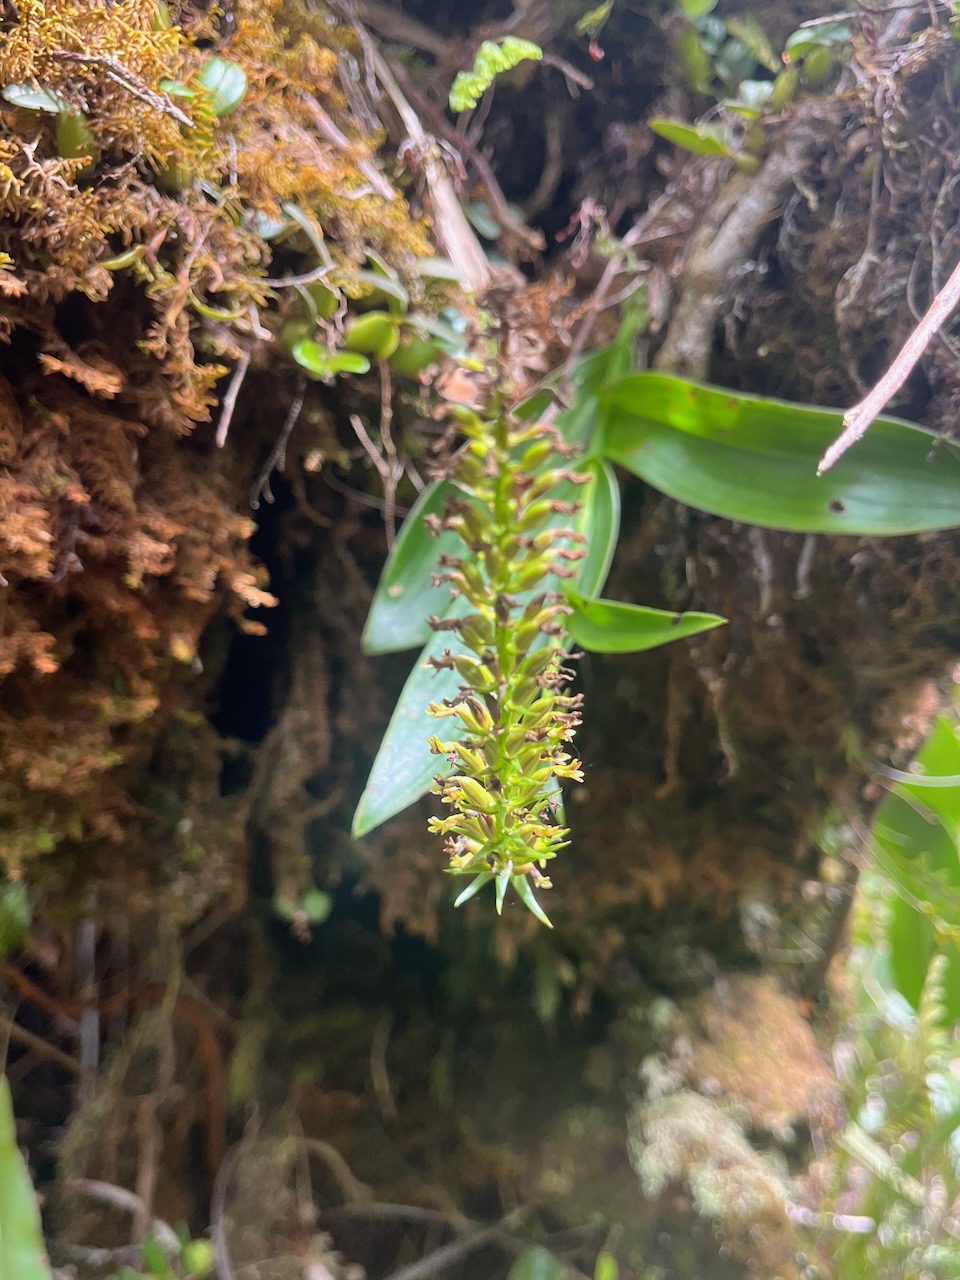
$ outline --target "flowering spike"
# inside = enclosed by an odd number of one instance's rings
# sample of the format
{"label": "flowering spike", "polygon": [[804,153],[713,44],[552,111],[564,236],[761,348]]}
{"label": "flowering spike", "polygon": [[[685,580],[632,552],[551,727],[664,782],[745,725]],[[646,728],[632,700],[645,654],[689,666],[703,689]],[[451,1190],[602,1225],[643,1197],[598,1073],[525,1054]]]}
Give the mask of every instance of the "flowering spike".
{"label": "flowering spike", "polygon": [[566,749],[580,720],[580,699],[564,693],[571,674],[564,665],[560,619],[567,610],[558,596],[543,589],[547,578],[570,573],[562,564],[581,557],[580,537],[565,527],[578,505],[555,497],[556,485],[587,479],[558,464],[558,440],[553,432],[515,423],[499,409],[485,418],[471,410],[454,414],[471,443],[459,454],[452,477],[457,492],[445,511],[440,527],[459,536],[466,550],[464,556],[444,556],[438,581],[450,584],[469,600],[475,611],[460,619],[431,620],[431,626],[451,633],[451,649],[433,665],[456,669],[462,681],[458,699],[430,706],[431,715],[458,717],[463,735],[457,745],[431,739],[431,749],[456,761],[456,773],[432,788],[450,809],[449,817],[430,820],[430,831],[445,835],[451,873],[475,877],[457,900],[458,906],[494,879],[498,914],[511,884],[521,902],[547,927],[552,927],[532,889],[551,887],[540,869],[566,845],[567,829],[554,824],[553,800],[561,778],[581,780],[580,764]]}

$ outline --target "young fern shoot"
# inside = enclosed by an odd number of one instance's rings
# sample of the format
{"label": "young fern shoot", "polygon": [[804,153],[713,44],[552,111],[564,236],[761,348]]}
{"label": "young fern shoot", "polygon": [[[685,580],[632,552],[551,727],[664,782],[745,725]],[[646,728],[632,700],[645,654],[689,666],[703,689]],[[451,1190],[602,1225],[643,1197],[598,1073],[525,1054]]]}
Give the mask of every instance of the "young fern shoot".
{"label": "young fern shoot", "polygon": [[446,583],[473,608],[464,617],[429,620],[434,630],[450,631],[458,640],[431,664],[437,669],[455,669],[464,681],[456,697],[429,706],[432,716],[458,720],[458,741],[429,740],[433,754],[446,756],[455,772],[436,779],[432,789],[451,810],[450,816],[430,819],[430,831],[444,835],[450,873],[475,877],[457,899],[457,906],[494,880],[498,914],[510,884],[534,916],[551,926],[533,891],[551,886],[543,868],[567,843],[568,831],[554,821],[560,779],[582,780],[581,767],[568,749],[580,720],[581,696],[566,692],[573,673],[565,666],[563,615],[570,611],[551,584],[574,575],[570,563],[584,557],[583,536],[563,525],[577,513],[578,505],[555,495],[587,479],[562,465],[566,449],[552,426],[517,422],[498,405],[485,417],[463,406],[453,410],[468,441],[453,467],[456,492],[433,529],[455,531],[465,546],[464,556],[442,558],[436,584]]}

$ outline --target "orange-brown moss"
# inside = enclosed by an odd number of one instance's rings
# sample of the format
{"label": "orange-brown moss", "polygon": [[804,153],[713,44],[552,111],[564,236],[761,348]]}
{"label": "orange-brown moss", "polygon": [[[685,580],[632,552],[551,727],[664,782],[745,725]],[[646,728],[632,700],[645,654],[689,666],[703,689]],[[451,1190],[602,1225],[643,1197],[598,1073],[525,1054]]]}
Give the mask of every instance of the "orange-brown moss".
{"label": "orange-brown moss", "polygon": [[[151,755],[197,698],[196,653],[201,634],[213,615],[272,603],[245,546],[254,526],[245,511],[256,445],[215,455],[208,435],[187,439],[216,407],[218,381],[243,352],[263,385],[275,295],[263,282],[266,276],[313,269],[322,245],[340,276],[366,266],[371,250],[401,273],[430,249],[425,230],[386,181],[368,183],[380,133],[354,127],[336,81],[344,28],[315,13],[275,1],[234,5],[234,24],[220,32],[215,9],[191,4],[168,5],[172,26],[154,0],[22,1],[0,32],[0,89],[20,85],[50,92],[82,118],[93,139],[87,155],[58,155],[57,116],[0,102],[0,362],[0,864],[16,872],[28,857],[54,848],[125,844],[129,867],[137,862],[138,839],[153,823],[136,772],[160,768]],[[198,76],[212,55],[240,64],[248,87],[235,109],[219,117]],[[297,214],[278,243],[263,240],[261,217],[283,217],[285,205]],[[179,736],[178,749],[214,751],[209,740]],[[170,95],[171,82],[194,96]]]}

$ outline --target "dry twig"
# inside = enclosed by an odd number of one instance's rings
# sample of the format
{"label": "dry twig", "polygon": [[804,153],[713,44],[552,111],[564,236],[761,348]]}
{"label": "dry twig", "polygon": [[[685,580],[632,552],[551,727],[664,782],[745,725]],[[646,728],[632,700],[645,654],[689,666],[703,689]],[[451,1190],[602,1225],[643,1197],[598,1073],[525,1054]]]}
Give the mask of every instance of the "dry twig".
{"label": "dry twig", "polygon": [[434,138],[426,132],[418,116],[401,90],[396,78],[384,57],[376,48],[362,24],[356,21],[354,26],[365,52],[381,84],[394,105],[410,143],[410,151],[417,156],[422,166],[433,210],[436,233],[442,249],[460,273],[468,290],[482,293],[491,281],[489,264],[459,202],[451,177],[447,171]]}
{"label": "dry twig", "polygon": [[[323,136],[330,142],[345,152],[355,153],[356,149],[327,113],[311,95],[303,94],[303,100]],[[367,179],[376,194],[380,195],[384,200],[391,202],[396,199],[396,193],[374,164],[361,155],[356,161],[358,169]]]}
{"label": "dry twig", "polygon": [[215,440],[217,448],[223,448],[226,442],[229,429],[239,393],[250,364],[250,353],[243,350],[235,367],[222,402],[221,413],[217,428]]}
{"label": "dry twig", "polygon": [[828,470],[862,437],[890,400],[904,384],[931,341],[941,327],[950,317],[960,302],[960,262],[936,297],[887,370],[867,396],[844,415],[842,433],[826,451],[817,469],[817,474],[821,475]]}
{"label": "dry twig", "polygon": [[181,124],[188,128],[193,128],[193,121],[164,95],[151,89],[140,81],[137,77],[114,58],[107,55],[58,50],[52,52],[48,55],[55,60],[90,65],[102,69],[107,78],[153,109],[171,116]]}
{"label": "dry twig", "polygon": [[686,376],[705,377],[717,322],[729,288],[738,269],[751,258],[763,232],[777,214],[783,201],[792,189],[807,160],[834,127],[830,110],[818,103],[809,111],[799,111],[788,127],[779,148],[771,153],[756,176],[735,175],[716,201],[693,239],[682,276],[683,289],[662,348],[655,362],[658,368]]}
{"label": "dry twig", "polygon": [[274,469],[282,469],[285,462],[287,446],[292,432],[298,420],[304,404],[306,385],[306,378],[302,376],[298,382],[296,393],[276,442],[264,466],[251,489],[250,505],[253,510],[259,510],[261,499],[271,504],[274,499],[270,486],[270,477]]}
{"label": "dry twig", "polygon": [[[102,1203],[110,1205],[134,1216],[141,1214],[145,1207],[142,1200],[130,1190],[102,1181],[83,1178],[66,1179],[62,1186],[67,1192],[97,1200]],[[171,1226],[161,1219],[153,1218],[150,1224],[151,1234],[166,1252],[174,1256],[179,1255],[181,1246],[179,1238]]]}
{"label": "dry twig", "polygon": [[72,1075],[77,1076],[81,1074],[80,1064],[74,1057],[0,1014],[0,1027],[9,1038],[31,1050],[39,1056],[59,1066]]}

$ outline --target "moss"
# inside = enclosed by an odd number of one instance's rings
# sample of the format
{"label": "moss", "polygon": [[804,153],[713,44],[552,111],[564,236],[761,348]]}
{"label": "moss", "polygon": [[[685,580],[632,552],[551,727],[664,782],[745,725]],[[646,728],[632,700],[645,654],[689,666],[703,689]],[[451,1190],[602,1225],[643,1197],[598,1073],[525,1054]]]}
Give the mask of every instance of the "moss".
{"label": "moss", "polygon": [[[247,513],[250,479],[260,464],[257,424],[226,453],[213,454],[207,425],[217,404],[217,382],[242,355],[265,402],[274,402],[285,368],[268,349],[289,300],[262,283],[267,276],[312,268],[323,251],[344,290],[362,296],[369,253],[408,280],[415,301],[428,290],[408,269],[430,249],[426,229],[385,179],[369,182],[381,133],[354,125],[336,75],[348,28],[331,21],[323,6],[239,1],[223,32],[206,4],[171,4],[172,24],[162,20],[154,0],[56,4],[23,0],[0,39],[0,85],[38,88],[83,119],[95,143],[91,155],[71,159],[58,154],[57,114],[0,102],[0,370],[0,578],[4,597],[0,650],[0,833],[8,871],[58,847],[113,866],[115,874],[151,879],[149,841],[163,831],[173,834],[174,864],[188,870],[223,859],[223,814],[207,818],[180,792],[187,813],[164,817],[175,797],[139,783],[144,770],[172,777],[179,754],[215,796],[216,745],[208,735],[180,736],[169,731],[201,698],[200,639],[213,616],[225,612],[251,631],[263,628],[250,614],[274,602],[246,546],[255,526]],[[243,70],[247,90],[233,110],[218,116],[199,76],[213,53]],[[280,240],[264,240],[265,217],[287,224]]]}
{"label": "moss", "polygon": [[694,1210],[720,1227],[725,1243],[765,1280],[792,1280],[800,1274],[795,1257],[801,1244],[787,1216],[788,1186],[774,1168],[750,1146],[736,1122],[713,1102],[689,1090],[682,1090],[655,1101],[637,1106],[630,1118],[629,1153],[645,1195],[652,1199],[661,1197],[672,1187],[684,1188],[690,1195]]}

